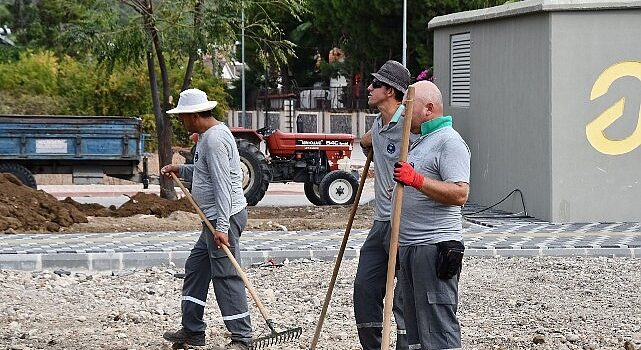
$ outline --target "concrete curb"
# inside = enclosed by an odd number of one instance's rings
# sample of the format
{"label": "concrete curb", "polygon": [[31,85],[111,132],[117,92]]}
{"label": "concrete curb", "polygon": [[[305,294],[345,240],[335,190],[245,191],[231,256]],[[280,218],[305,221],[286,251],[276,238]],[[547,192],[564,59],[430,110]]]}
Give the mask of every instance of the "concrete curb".
{"label": "concrete curb", "polygon": [[[79,253],[31,254],[0,254],[0,269],[27,271],[36,271],[61,269],[68,270],[110,271],[126,270],[136,268],[144,268],[172,263],[179,267],[183,266],[190,251],[163,251],[158,252]],[[466,256],[473,257],[541,257],[545,256],[556,257],[616,257],[641,258],[641,248],[600,248],[550,248],[528,249],[466,249]],[[286,250],[264,251],[241,251],[241,258],[242,266],[246,267],[272,259],[278,262],[289,260],[303,259],[327,261],[334,261],[338,253],[338,249],[326,250]],[[346,249],[343,259],[354,259],[359,257],[359,250],[353,249]]]}

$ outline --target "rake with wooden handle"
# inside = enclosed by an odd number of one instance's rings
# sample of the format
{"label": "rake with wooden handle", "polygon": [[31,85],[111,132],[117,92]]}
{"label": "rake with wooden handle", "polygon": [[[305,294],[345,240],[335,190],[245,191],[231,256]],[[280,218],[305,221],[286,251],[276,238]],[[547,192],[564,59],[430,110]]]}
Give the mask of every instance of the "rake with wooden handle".
{"label": "rake with wooden handle", "polygon": [[333,272],[322,309],[311,345],[310,350],[314,350],[316,347],[327,311],[342,260],[353,222],[359,203],[365,181],[366,180],[373,154],[373,149],[368,152],[367,160],[364,167],[360,182],[345,231],[343,239],[336,260]]}
{"label": "rake with wooden handle", "polygon": [[[256,304],[267,325],[271,332],[269,335],[252,340],[250,349],[259,349],[278,344],[295,340],[301,336],[302,332],[302,327],[297,327],[279,332],[275,329],[273,321],[270,317],[267,310],[261,301],[253,285],[227,246],[221,244],[221,247],[231,262],[244,283],[252,298]],[[190,193],[178,178],[174,172],[170,172],[175,183],[177,183],[187,198],[202,220],[213,234],[216,230],[193,199]]]}
{"label": "rake with wooden handle", "polygon": [[[393,303],[394,285],[400,224],[400,218],[404,187],[402,183],[397,183],[395,192],[395,196],[392,216],[391,221],[391,232],[387,274],[386,288],[384,308],[383,328],[381,350],[389,350],[390,344],[391,316]],[[409,136],[413,111],[413,103],[415,91],[413,86],[408,87],[406,102],[406,109],[404,119],[404,126],[399,161],[406,161],[409,150]]]}

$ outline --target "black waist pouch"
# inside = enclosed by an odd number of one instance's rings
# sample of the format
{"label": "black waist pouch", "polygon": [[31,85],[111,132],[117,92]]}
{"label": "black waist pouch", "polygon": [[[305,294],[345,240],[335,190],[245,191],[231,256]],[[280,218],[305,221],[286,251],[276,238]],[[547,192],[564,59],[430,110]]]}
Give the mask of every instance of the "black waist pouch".
{"label": "black waist pouch", "polygon": [[438,252],[437,267],[436,265],[437,276],[441,279],[450,279],[460,273],[462,266],[462,261],[465,248],[462,242],[460,241],[451,240],[437,243]]}

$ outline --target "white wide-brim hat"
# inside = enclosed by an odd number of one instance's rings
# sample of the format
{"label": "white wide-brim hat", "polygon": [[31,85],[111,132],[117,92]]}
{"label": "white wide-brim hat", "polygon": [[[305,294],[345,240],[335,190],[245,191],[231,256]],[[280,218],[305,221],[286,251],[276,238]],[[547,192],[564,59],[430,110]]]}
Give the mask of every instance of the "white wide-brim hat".
{"label": "white wide-brim hat", "polygon": [[190,113],[194,113],[206,111],[210,110],[216,107],[218,101],[209,101],[207,97],[206,93],[198,89],[188,89],[181,92],[179,98],[178,105],[174,108],[166,112],[170,114]]}

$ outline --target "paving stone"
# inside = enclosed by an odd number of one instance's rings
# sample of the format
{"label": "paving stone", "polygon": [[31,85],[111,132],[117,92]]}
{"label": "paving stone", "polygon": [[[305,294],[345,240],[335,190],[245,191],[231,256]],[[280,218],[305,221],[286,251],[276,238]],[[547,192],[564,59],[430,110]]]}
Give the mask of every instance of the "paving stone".
{"label": "paving stone", "polygon": [[[31,270],[47,268],[90,269],[117,269],[150,266],[172,262],[177,265],[183,265],[200,232],[195,231],[173,232],[148,232],[61,234],[26,234],[0,235],[0,268]],[[607,222],[558,224],[545,222],[532,218],[520,218],[502,211],[491,210],[467,219],[463,228],[467,256],[536,256],[540,255],[563,256],[628,256],[641,257],[641,222]],[[244,266],[263,261],[270,257],[282,260],[304,258],[334,259],[342,242],[344,230],[332,231],[247,231],[243,233],[241,259]],[[345,258],[356,258],[368,232],[368,228],[351,231],[345,254]],[[477,206],[466,207],[463,211],[469,213],[483,209]]]}
{"label": "paving stone", "polygon": [[90,269],[89,259],[87,254],[71,253],[58,253],[56,254],[45,254],[41,255],[42,269],[46,269],[50,270],[57,269],[61,269],[74,270],[83,269],[85,270]]}

